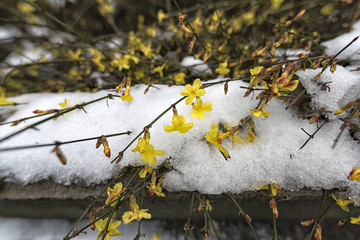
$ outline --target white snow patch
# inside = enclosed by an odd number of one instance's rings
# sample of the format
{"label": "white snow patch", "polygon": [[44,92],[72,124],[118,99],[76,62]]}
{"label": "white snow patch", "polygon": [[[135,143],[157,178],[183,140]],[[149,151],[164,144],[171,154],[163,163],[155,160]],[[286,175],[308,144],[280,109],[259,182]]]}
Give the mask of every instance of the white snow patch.
{"label": "white snow patch", "polygon": [[[284,111],[285,105],[277,100],[272,100],[265,110],[272,112],[267,119],[254,119],[257,139],[252,143],[231,146],[231,141],[226,139],[223,144],[229,151],[231,158],[226,161],[213,145],[206,142],[205,135],[212,124],[235,124],[250,113],[249,109],[254,109],[258,103],[249,97],[243,98],[245,91],[239,86],[248,86],[245,82],[229,82],[228,94],[224,95],[222,84],[207,88],[203,101],[211,101],[213,105],[213,112],[205,112],[205,120],[190,119],[191,106],[182,102],[177,105],[178,113],[186,117],[187,122],[194,122],[194,127],[186,134],[164,132],[164,125],[171,125],[172,111],[167,112],[150,130],[151,134],[150,143],[157,149],[166,151],[166,156],[157,156],[158,164],[170,157],[175,170],[167,173],[164,182],[164,187],[171,191],[184,190],[188,191],[197,190],[203,193],[219,194],[225,192],[239,193],[245,190],[253,190],[269,183],[277,183],[286,189],[295,190],[305,187],[317,189],[345,188],[351,186],[353,192],[360,191],[359,185],[348,180],[347,176],[354,166],[359,165],[360,146],[345,131],[336,149],[330,149],[342,123],[338,120],[327,123],[303,149],[298,149],[309,137],[301,130],[302,126],[309,134],[316,130],[316,125],[309,125],[307,121],[297,118],[292,110]],[[47,143],[57,141],[66,141],[128,131],[133,133],[129,136],[125,135],[108,139],[113,156],[124,148],[142,129],[167,108],[181,97],[182,86],[169,86],[158,85],[158,89],[152,88],[146,95],[142,94],[147,86],[137,85],[132,88],[133,103],[124,102],[118,98],[108,101],[109,108],[104,100],[84,107],[87,113],[78,110],[38,126],[36,130],[29,130],[0,144],[0,148],[23,145]],[[68,165],[62,166],[50,148],[37,148],[29,150],[0,152],[0,177],[6,177],[6,181],[19,181],[27,183],[51,178],[57,182],[68,184],[72,182],[84,181],[89,184],[98,183],[109,178],[121,167],[110,163],[110,159],[106,158],[101,149],[95,149],[95,141],[60,146],[68,161]],[[108,95],[105,91],[95,93],[29,94],[10,99],[29,104],[17,106],[18,110],[8,121],[30,116],[35,109],[46,109],[59,108],[58,103],[63,102],[66,97],[72,105],[88,101]],[[142,164],[139,153],[129,151],[136,146],[136,142],[125,152],[122,165]],[[24,127],[23,123],[15,127],[2,126],[0,138]],[[241,139],[246,140],[247,129],[243,129],[238,135]],[[27,120],[27,126],[35,120]]]}
{"label": "white snow patch", "polygon": [[[321,76],[318,80],[314,80],[314,78],[317,74],[321,72],[320,68],[315,70],[309,69],[299,71],[296,73],[299,77],[301,84],[307,89],[307,93],[311,95],[312,101],[315,105],[318,110],[322,107],[326,107],[326,110],[334,112],[348,102],[355,100],[360,97],[360,91],[356,91],[356,89],[359,89],[360,80],[360,76],[358,73],[349,71],[349,70],[341,66],[337,66],[337,70],[332,74],[328,68]],[[329,118],[333,119],[338,118],[332,114],[328,114]],[[329,88],[322,88],[320,83],[325,83]]]}
{"label": "white snow patch", "polygon": [[[348,33],[343,34],[331,40],[322,43],[322,45],[326,48],[326,52],[329,56],[333,56],[336,54],[356,37],[360,36],[360,21],[358,20],[357,22],[353,24],[353,30]],[[337,59],[344,60],[349,60],[354,63],[357,62],[357,65],[360,58],[360,39],[359,39],[353,43],[344,51],[337,57]]]}
{"label": "white snow patch", "polygon": [[208,74],[212,74],[212,72],[208,65],[203,61],[200,59],[195,59],[195,58],[191,56],[187,56],[181,61],[181,65],[188,67],[191,67],[194,74],[200,74],[204,73]]}

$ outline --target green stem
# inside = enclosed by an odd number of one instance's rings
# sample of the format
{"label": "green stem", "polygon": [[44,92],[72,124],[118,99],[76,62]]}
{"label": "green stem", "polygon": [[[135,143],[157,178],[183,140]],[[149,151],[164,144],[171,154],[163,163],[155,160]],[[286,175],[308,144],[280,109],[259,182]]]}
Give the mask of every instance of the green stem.
{"label": "green stem", "polygon": [[34,148],[43,147],[54,146],[58,146],[62,145],[69,144],[86,141],[95,140],[102,137],[103,136],[107,138],[123,135],[128,134],[126,135],[130,135],[132,133],[129,131],[125,132],[119,133],[114,134],[104,135],[96,137],[87,138],[69,141],[64,142],[60,142],[56,141],[55,143],[42,144],[36,145],[18,146],[14,147],[2,148],[0,148],[0,152],[7,151],[18,150],[23,149]]}
{"label": "green stem", "polygon": [[33,129],[37,126],[50,120],[55,118],[60,117],[60,116],[77,109],[81,109],[85,106],[102,100],[110,98],[110,99],[114,96],[111,94],[107,94],[109,95],[93,100],[86,103],[76,105],[73,107],[67,108],[51,116],[32,124],[13,133],[6,136],[1,139],[0,138],[0,142],[2,142],[23,132],[29,129]]}
{"label": "green stem", "polygon": [[188,214],[187,220],[185,228],[185,231],[184,240],[187,240],[187,236],[190,231],[191,233],[191,228],[190,226],[193,209],[193,206],[194,202],[195,192],[192,192],[191,200],[189,209]]}
{"label": "green stem", "polygon": [[251,223],[249,218],[247,217],[246,216],[244,211],[238,203],[232,194],[229,194],[229,196],[232,200],[239,210],[239,213],[241,213],[249,226],[254,233],[257,239],[260,240],[260,238],[257,232]]}
{"label": "green stem", "polygon": [[[274,240],[278,240],[277,234],[277,230],[276,217],[273,211],[272,211],[273,227],[273,238]],[[273,198],[274,198],[272,193],[272,189],[271,184],[268,184],[270,194],[272,197]]]}
{"label": "green stem", "polygon": [[[179,99],[179,100],[174,103],[164,111],[160,114],[150,123],[145,127],[147,127],[149,128],[160,119],[163,115],[169,111],[175,106],[187,97],[186,96]],[[145,130],[143,129],[124,149],[119,153],[117,157],[112,160],[111,163],[112,163],[118,159],[120,157],[121,157],[124,152],[145,132]]]}

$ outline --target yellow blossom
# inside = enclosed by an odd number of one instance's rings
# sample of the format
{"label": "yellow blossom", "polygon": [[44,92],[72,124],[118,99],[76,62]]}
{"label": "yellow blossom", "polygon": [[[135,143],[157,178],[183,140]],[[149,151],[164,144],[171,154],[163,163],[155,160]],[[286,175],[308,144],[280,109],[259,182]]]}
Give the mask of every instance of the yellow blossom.
{"label": "yellow blossom", "polygon": [[98,66],[98,70],[101,72],[104,72],[105,71],[105,67],[101,62],[101,61],[103,57],[102,53],[96,49],[92,48],[90,48],[89,51],[90,51],[92,55],[92,59],[91,59],[93,63],[94,63]]}
{"label": "yellow blossom", "polygon": [[355,224],[356,224],[360,225],[360,214],[359,216],[355,218],[356,217],[350,217],[350,223]]}
{"label": "yellow blossom", "polygon": [[212,103],[210,102],[209,101],[203,104],[202,100],[199,98],[197,98],[194,105],[194,103],[192,103],[192,107],[194,111],[190,113],[190,117],[192,118],[196,118],[196,117],[200,119],[204,119],[205,116],[204,111],[212,111]]}
{"label": "yellow blossom", "polygon": [[123,92],[121,97],[120,97],[123,101],[127,101],[126,100],[130,102],[133,100],[133,99],[130,93],[131,79],[132,78],[127,78],[127,83],[125,91]]}
{"label": "yellow blossom", "polygon": [[0,87],[0,106],[3,105],[10,105],[16,103],[13,101],[7,101],[6,98],[6,94],[5,87],[4,89],[1,85]]}
{"label": "yellow blossom", "polygon": [[122,215],[122,219],[125,225],[126,224],[127,224],[134,220],[139,221],[143,218],[148,219],[152,218],[151,217],[151,214],[147,213],[148,209],[139,209],[139,207],[136,202],[136,199],[134,195],[130,195],[130,206],[129,206],[131,211],[127,211]]}
{"label": "yellow blossom", "polygon": [[[110,237],[111,236],[120,236],[123,234],[117,230],[116,229],[121,223],[121,221],[115,221],[111,220],[107,230],[108,232],[105,237],[104,239],[107,240],[111,240]],[[97,236],[97,240],[99,240],[101,237],[105,229],[108,218],[104,218],[106,219],[101,219],[94,223],[99,232]]]}
{"label": "yellow blossom", "polygon": [[225,62],[221,63],[219,67],[215,69],[215,72],[221,74],[219,75],[226,76],[230,71],[230,70],[228,67],[227,69],[228,63],[226,60]]}
{"label": "yellow blossom", "polygon": [[356,181],[360,181],[360,167],[353,169],[349,174],[350,181],[351,180]]}
{"label": "yellow blossom", "polygon": [[222,140],[229,134],[227,133],[222,133],[218,134],[218,127],[216,124],[212,124],[210,128],[209,133],[206,133],[206,140],[211,143],[221,151],[226,157],[230,158],[230,156],[227,150],[221,144]]}
{"label": "yellow blossom", "polygon": [[[126,192],[126,189],[123,189],[123,184],[120,182],[114,185],[114,189],[111,189],[109,186],[107,189],[108,197],[106,201],[106,205],[112,202],[118,198],[119,198],[119,196],[125,192]],[[112,207],[114,204],[113,202]]]}
{"label": "yellow blossom", "polygon": [[[36,9],[35,7],[28,3],[23,1],[19,1],[17,4],[17,9],[21,12],[26,15],[32,14],[32,13],[37,10]],[[34,1],[29,1],[32,2]]]}
{"label": "yellow blossom", "polygon": [[265,102],[265,100],[261,105],[259,109],[250,109],[251,113],[254,117],[259,118],[261,116],[268,117],[270,114],[270,112],[264,112]]}
{"label": "yellow blossom", "polygon": [[122,56],[118,58],[113,60],[110,62],[111,66],[118,68],[118,71],[122,71],[124,69],[129,69],[130,67],[128,58],[126,58]]}
{"label": "yellow blossom", "polygon": [[163,71],[166,66],[166,63],[165,63],[160,66],[156,67],[152,70],[152,74],[153,73],[157,72],[162,79],[163,75]]}
{"label": "yellow blossom", "polygon": [[168,14],[165,14],[161,8],[157,13],[158,23],[161,25],[163,21],[163,19],[164,19],[168,17]]}
{"label": "yellow blossom", "polygon": [[[273,184],[275,183],[271,184],[270,183],[271,188],[271,192],[273,196],[276,196],[278,192],[280,192],[282,189],[280,185],[278,184]],[[269,189],[269,185],[267,185],[269,184],[265,185],[261,188],[256,190],[267,190]]]}
{"label": "yellow blossom", "polygon": [[152,37],[156,37],[156,28],[154,27],[148,27],[146,30],[147,35],[151,36]]}
{"label": "yellow blossom", "polygon": [[322,238],[322,228],[320,224],[321,223],[317,223],[315,232],[314,236],[315,240],[321,240]]}
{"label": "yellow blossom", "polygon": [[150,195],[153,195],[154,193],[158,196],[165,197],[165,195],[162,191],[162,186],[161,186],[163,179],[163,175],[159,180],[157,184],[156,181],[156,173],[157,172],[153,171],[151,180],[150,187],[148,187],[150,192]]}
{"label": "yellow blossom", "polygon": [[153,58],[155,55],[152,51],[151,43],[150,41],[145,45],[146,44],[141,44],[140,46],[140,50],[144,55],[145,56],[149,58]]}
{"label": "yellow blossom", "polygon": [[142,170],[140,170],[139,175],[140,178],[145,178],[148,173],[149,173],[149,174],[153,172],[153,169],[148,166],[145,164]]}
{"label": "yellow blossom", "polygon": [[139,58],[135,56],[126,54],[124,57],[125,58],[129,60],[130,60],[136,64],[140,63],[139,62]]}
{"label": "yellow blossom", "polygon": [[271,3],[271,8],[274,10],[280,9],[279,8],[283,2],[285,0],[272,0],[270,1]]}
{"label": "yellow blossom", "polygon": [[276,201],[275,198],[272,197],[269,202],[271,208],[273,212],[273,215],[276,217],[274,218],[278,218],[279,214]]}
{"label": "yellow blossom", "polygon": [[185,82],[185,73],[181,72],[179,73],[174,76],[176,84],[184,84]]}
{"label": "yellow blossom", "polygon": [[112,0],[97,0],[98,5],[98,9],[100,13],[103,17],[108,17],[112,15],[115,11],[113,6],[112,5]]}
{"label": "yellow blossom", "polygon": [[258,83],[258,79],[256,77],[263,69],[265,67],[259,66],[256,67],[252,69],[250,69],[250,71],[251,77],[250,82],[248,87],[250,88],[257,87]]}
{"label": "yellow blossom", "polygon": [[155,150],[155,148],[145,139],[140,137],[138,141],[138,145],[132,150],[132,152],[136,152],[137,151],[141,153],[141,160],[145,162],[147,162],[152,166],[156,164],[156,156],[159,155],[165,155],[165,152],[160,150]]}
{"label": "yellow blossom", "polygon": [[59,106],[63,108],[64,109],[68,108],[69,106],[68,105],[68,101],[69,103],[68,99],[65,98],[64,102],[63,103],[59,103]]}
{"label": "yellow blossom", "polygon": [[249,124],[247,128],[249,129],[248,138],[244,141],[247,143],[252,141],[256,139],[256,138],[253,132],[254,124],[255,123],[251,120],[250,119]]}
{"label": "yellow blossom", "polygon": [[178,131],[181,133],[185,133],[189,131],[193,126],[193,123],[189,123],[185,124],[185,117],[182,115],[178,116],[178,115],[175,109],[174,114],[172,120],[172,126],[168,125],[166,125],[164,126],[164,130],[169,133],[171,132]]}
{"label": "yellow blossom", "polygon": [[194,97],[200,97],[204,95],[206,93],[204,89],[200,89],[201,85],[201,81],[198,77],[194,82],[192,87],[190,84],[186,84],[185,87],[185,91],[184,89],[181,93],[182,96],[188,96],[188,97],[185,102],[187,105],[193,102]]}
{"label": "yellow blossom", "polygon": [[352,200],[343,200],[336,198],[336,197],[333,193],[331,196],[335,201],[337,205],[345,211],[348,212],[350,211],[347,205],[352,204],[354,204],[354,201]]}
{"label": "yellow blossom", "polygon": [[232,141],[232,149],[234,146],[234,142],[236,142],[237,144],[241,144],[244,142],[241,139],[237,138],[236,133],[237,135],[237,131],[239,128],[239,126],[231,127],[231,125],[226,127],[228,131],[228,136],[226,137],[229,137]]}
{"label": "yellow blossom", "polygon": [[68,52],[70,59],[77,60],[81,59],[80,58],[80,54],[81,56],[82,51],[79,47],[74,53],[72,50],[69,50]]}

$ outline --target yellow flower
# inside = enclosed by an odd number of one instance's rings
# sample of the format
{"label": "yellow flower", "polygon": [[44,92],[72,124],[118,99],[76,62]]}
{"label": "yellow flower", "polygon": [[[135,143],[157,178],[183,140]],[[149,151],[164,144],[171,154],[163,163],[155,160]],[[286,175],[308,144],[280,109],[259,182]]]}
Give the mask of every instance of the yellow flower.
{"label": "yellow flower", "polygon": [[163,179],[163,175],[159,180],[157,184],[156,183],[156,173],[155,170],[152,174],[151,183],[150,182],[150,187],[148,187],[150,192],[150,195],[153,195],[154,193],[158,196],[165,197],[165,195],[166,194],[162,193],[162,186],[161,186]]}
{"label": "yellow flower", "polygon": [[178,116],[176,111],[176,115],[175,112],[172,119],[172,126],[168,125],[166,125],[164,126],[164,130],[169,133],[171,132],[178,131],[183,134],[187,132],[193,127],[193,123],[189,123],[185,124],[185,117],[182,115]]}
{"label": "yellow flower", "polygon": [[274,218],[278,218],[279,214],[276,201],[275,198],[272,197],[269,202],[271,208],[273,212],[273,215],[276,217]]}
{"label": "yellow flower", "polygon": [[147,213],[148,209],[139,209],[139,207],[136,203],[136,199],[134,195],[130,195],[130,206],[129,206],[131,211],[127,211],[122,215],[122,219],[125,225],[126,224],[127,224],[134,220],[139,221],[143,218],[148,219],[152,218],[151,217],[151,214]]}
{"label": "yellow flower", "polygon": [[261,105],[259,109],[250,109],[251,113],[254,117],[259,118],[261,116],[267,117],[269,116],[271,112],[265,112],[263,111],[265,106],[265,100]]}
{"label": "yellow flower", "polygon": [[148,166],[145,164],[143,168],[139,173],[139,177],[141,178],[145,178],[148,172],[149,174],[153,172],[153,169]]}
{"label": "yellow flower", "polygon": [[221,144],[222,140],[227,136],[228,136],[228,133],[222,133],[218,134],[218,127],[216,124],[212,124],[210,128],[209,133],[206,133],[206,140],[211,143],[221,151],[226,157],[230,158],[230,156],[227,150]]}
{"label": "yellow flower", "polygon": [[130,102],[133,100],[133,99],[130,93],[131,79],[132,78],[127,78],[126,83],[127,84],[126,87],[125,91],[123,92],[121,97],[120,97],[123,101],[127,101],[126,100]]}
{"label": "yellow flower", "polygon": [[284,0],[271,0],[271,8],[274,10],[276,10],[280,7]]}
{"label": "yellow flower", "polygon": [[318,224],[317,222],[316,229],[314,236],[315,240],[321,240],[322,238],[322,228],[319,222]]}
{"label": "yellow flower", "polygon": [[69,107],[68,104],[68,99],[65,99],[63,103],[59,103],[59,106],[63,108],[64,109],[68,108]]}
{"label": "yellow flower", "polygon": [[258,66],[252,69],[250,69],[250,71],[251,77],[250,82],[248,87],[250,88],[257,87],[258,83],[257,79],[256,78],[257,75],[262,71],[264,67],[262,66]]}
{"label": "yellow flower", "polygon": [[4,88],[0,86],[0,106],[3,105],[10,105],[16,102],[13,101],[7,101],[6,98],[6,93],[5,88]]}
{"label": "yellow flower", "polygon": [[239,126],[231,127],[231,125],[227,127],[226,127],[228,131],[229,136],[228,134],[227,138],[228,136],[232,141],[232,149],[234,146],[234,142],[238,143],[236,144],[241,144],[244,142],[241,139],[237,138],[236,133],[237,135],[237,131],[239,128]]}
{"label": "yellow flower", "polygon": [[161,8],[157,13],[158,23],[161,25],[163,21],[163,19],[164,19],[168,17],[168,14],[165,14]]}
{"label": "yellow flower", "polygon": [[356,168],[352,170],[349,174],[350,181],[351,180],[356,181],[360,181],[360,167],[358,168]]}
{"label": "yellow flower", "polygon": [[209,101],[203,104],[202,105],[202,100],[199,98],[197,98],[194,105],[194,103],[192,103],[192,107],[194,111],[190,113],[190,117],[192,118],[196,118],[196,117],[200,119],[204,119],[205,115],[204,116],[204,111],[212,111],[212,103],[210,102]]}
{"label": "yellow flower", "polygon": [[227,68],[228,64],[228,62],[226,61],[222,63],[221,63],[219,67],[215,69],[215,72],[221,74],[219,75],[226,76],[230,71],[231,70]]}
{"label": "yellow flower", "polygon": [[[116,229],[121,223],[121,221],[115,221],[111,220],[107,230],[108,232],[105,237],[105,240],[111,240],[110,237],[111,236],[120,236],[123,234],[117,230]],[[104,218],[106,219],[101,219],[94,223],[99,232],[97,236],[97,240],[99,240],[101,237],[105,229],[108,218]]]}
{"label": "yellow flower", "polygon": [[249,129],[248,138],[244,141],[247,143],[252,141],[256,139],[256,138],[253,132],[254,124],[255,123],[251,120],[250,119],[249,124],[247,128]]}
{"label": "yellow flower", "polygon": [[[273,184],[275,183],[271,184],[270,183],[272,195],[274,196],[278,195],[276,194],[282,190],[282,189],[280,185],[278,184]],[[256,190],[267,190],[269,189],[269,185],[268,184],[264,186],[261,188]]]}
{"label": "yellow flower", "polygon": [[179,73],[174,76],[176,84],[184,84],[185,82],[185,73],[179,72],[181,73]]}
{"label": "yellow flower", "polygon": [[100,13],[103,17],[108,17],[112,15],[115,11],[114,7],[112,5],[112,0],[97,0],[98,6],[99,4],[98,9]]}
{"label": "yellow flower", "polygon": [[131,55],[128,55],[128,54],[124,56],[124,58],[132,61],[136,64],[140,63],[139,62],[139,58],[135,56]]}
{"label": "yellow flower", "polygon": [[[21,1],[17,3],[17,9],[21,12],[26,15],[30,15],[31,14],[35,11],[36,11],[36,8],[30,4],[26,2],[22,1]],[[34,1],[29,1],[32,2]]]}
{"label": "yellow flower", "polygon": [[355,224],[356,224],[360,225],[360,214],[359,216],[355,218],[356,217],[350,217],[350,223]]}
{"label": "yellow flower", "polygon": [[166,63],[165,63],[160,66],[156,67],[152,70],[152,74],[153,73],[157,72],[162,79],[163,75],[163,71],[166,66]]}
{"label": "yellow flower", "polygon": [[336,198],[337,197],[333,194],[330,196],[335,200],[336,204],[340,207],[345,211],[348,212],[350,211],[348,207],[347,206],[347,205],[352,204],[354,204],[354,201],[352,200],[343,200]]}
{"label": "yellow flower", "polygon": [[165,152],[160,150],[155,150],[155,148],[146,140],[140,137],[138,141],[138,145],[132,150],[132,152],[136,152],[137,151],[141,153],[141,160],[145,162],[147,162],[151,165],[155,165],[156,163],[156,155],[165,155]]}
{"label": "yellow flower", "polygon": [[91,59],[93,63],[94,63],[98,66],[98,70],[101,72],[104,72],[105,71],[105,67],[101,62],[101,61],[103,57],[102,53],[96,49],[92,48],[90,48],[89,51],[90,51],[92,55],[92,59]]}
{"label": "yellow flower", "polygon": [[204,89],[200,89],[201,85],[201,81],[198,77],[194,82],[192,87],[190,84],[186,84],[185,87],[185,91],[184,89],[181,93],[182,96],[188,96],[188,97],[185,102],[187,105],[193,102],[194,97],[200,97],[204,95],[206,93]]}
{"label": "yellow flower", "polygon": [[[123,189],[123,184],[120,182],[114,185],[114,189],[112,189],[109,187],[108,186],[107,191],[108,197],[105,204],[107,205],[115,200],[120,197],[120,195],[127,191],[125,190],[127,189]],[[115,203],[112,204],[112,205],[113,206]]]}
{"label": "yellow flower", "polygon": [[152,45],[150,41],[146,44],[148,45],[142,44],[140,46],[140,51],[143,52],[144,56],[149,57],[147,58],[152,58],[156,55],[152,52],[151,44]]}
{"label": "yellow flower", "polygon": [[130,67],[128,58],[126,58],[123,56],[122,56],[118,58],[113,60],[110,62],[111,66],[115,67],[113,68],[118,68],[118,71],[122,71],[124,69],[129,69]]}
{"label": "yellow flower", "polygon": [[154,27],[148,27],[146,30],[147,35],[151,36],[152,37],[156,37],[156,28]]}
{"label": "yellow flower", "polygon": [[79,47],[76,51],[76,52],[71,51],[73,50],[69,50],[68,52],[70,59],[77,60],[81,59],[80,58],[80,54],[81,56],[82,51]]}

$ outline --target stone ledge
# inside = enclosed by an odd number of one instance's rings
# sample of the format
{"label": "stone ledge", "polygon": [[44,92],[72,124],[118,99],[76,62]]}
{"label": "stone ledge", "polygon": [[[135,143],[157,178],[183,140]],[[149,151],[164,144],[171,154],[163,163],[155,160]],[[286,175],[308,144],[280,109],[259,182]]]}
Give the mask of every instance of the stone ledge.
{"label": "stone ledge", "polygon": [[[43,181],[26,185],[14,183],[4,183],[0,185],[0,216],[9,217],[37,217],[60,218],[76,218],[80,216],[84,210],[106,186],[106,184],[92,186],[72,185],[64,185],[55,183],[51,181]],[[323,192],[305,189],[294,192],[286,191],[281,191],[276,197],[281,219],[298,220],[313,218],[316,214],[319,208],[321,201]],[[165,198],[148,196],[144,200],[143,208],[148,208],[154,219],[186,219],[187,217],[191,196],[191,192],[167,192]],[[271,211],[269,207],[269,194],[265,191],[256,192],[254,191],[249,191],[239,194],[233,194],[243,209],[250,215],[252,219],[263,220],[268,220],[272,218]],[[234,220],[239,219],[238,210],[226,194],[218,195],[207,195],[214,209],[211,214],[216,219]],[[327,216],[327,218],[339,219],[346,215],[338,207],[334,207]],[[103,197],[99,199],[97,206],[101,206],[104,202],[106,198],[105,193]],[[193,218],[203,218],[202,214],[196,214],[196,210]],[[194,207],[197,208],[197,200]],[[329,203],[333,200],[328,199]]]}

